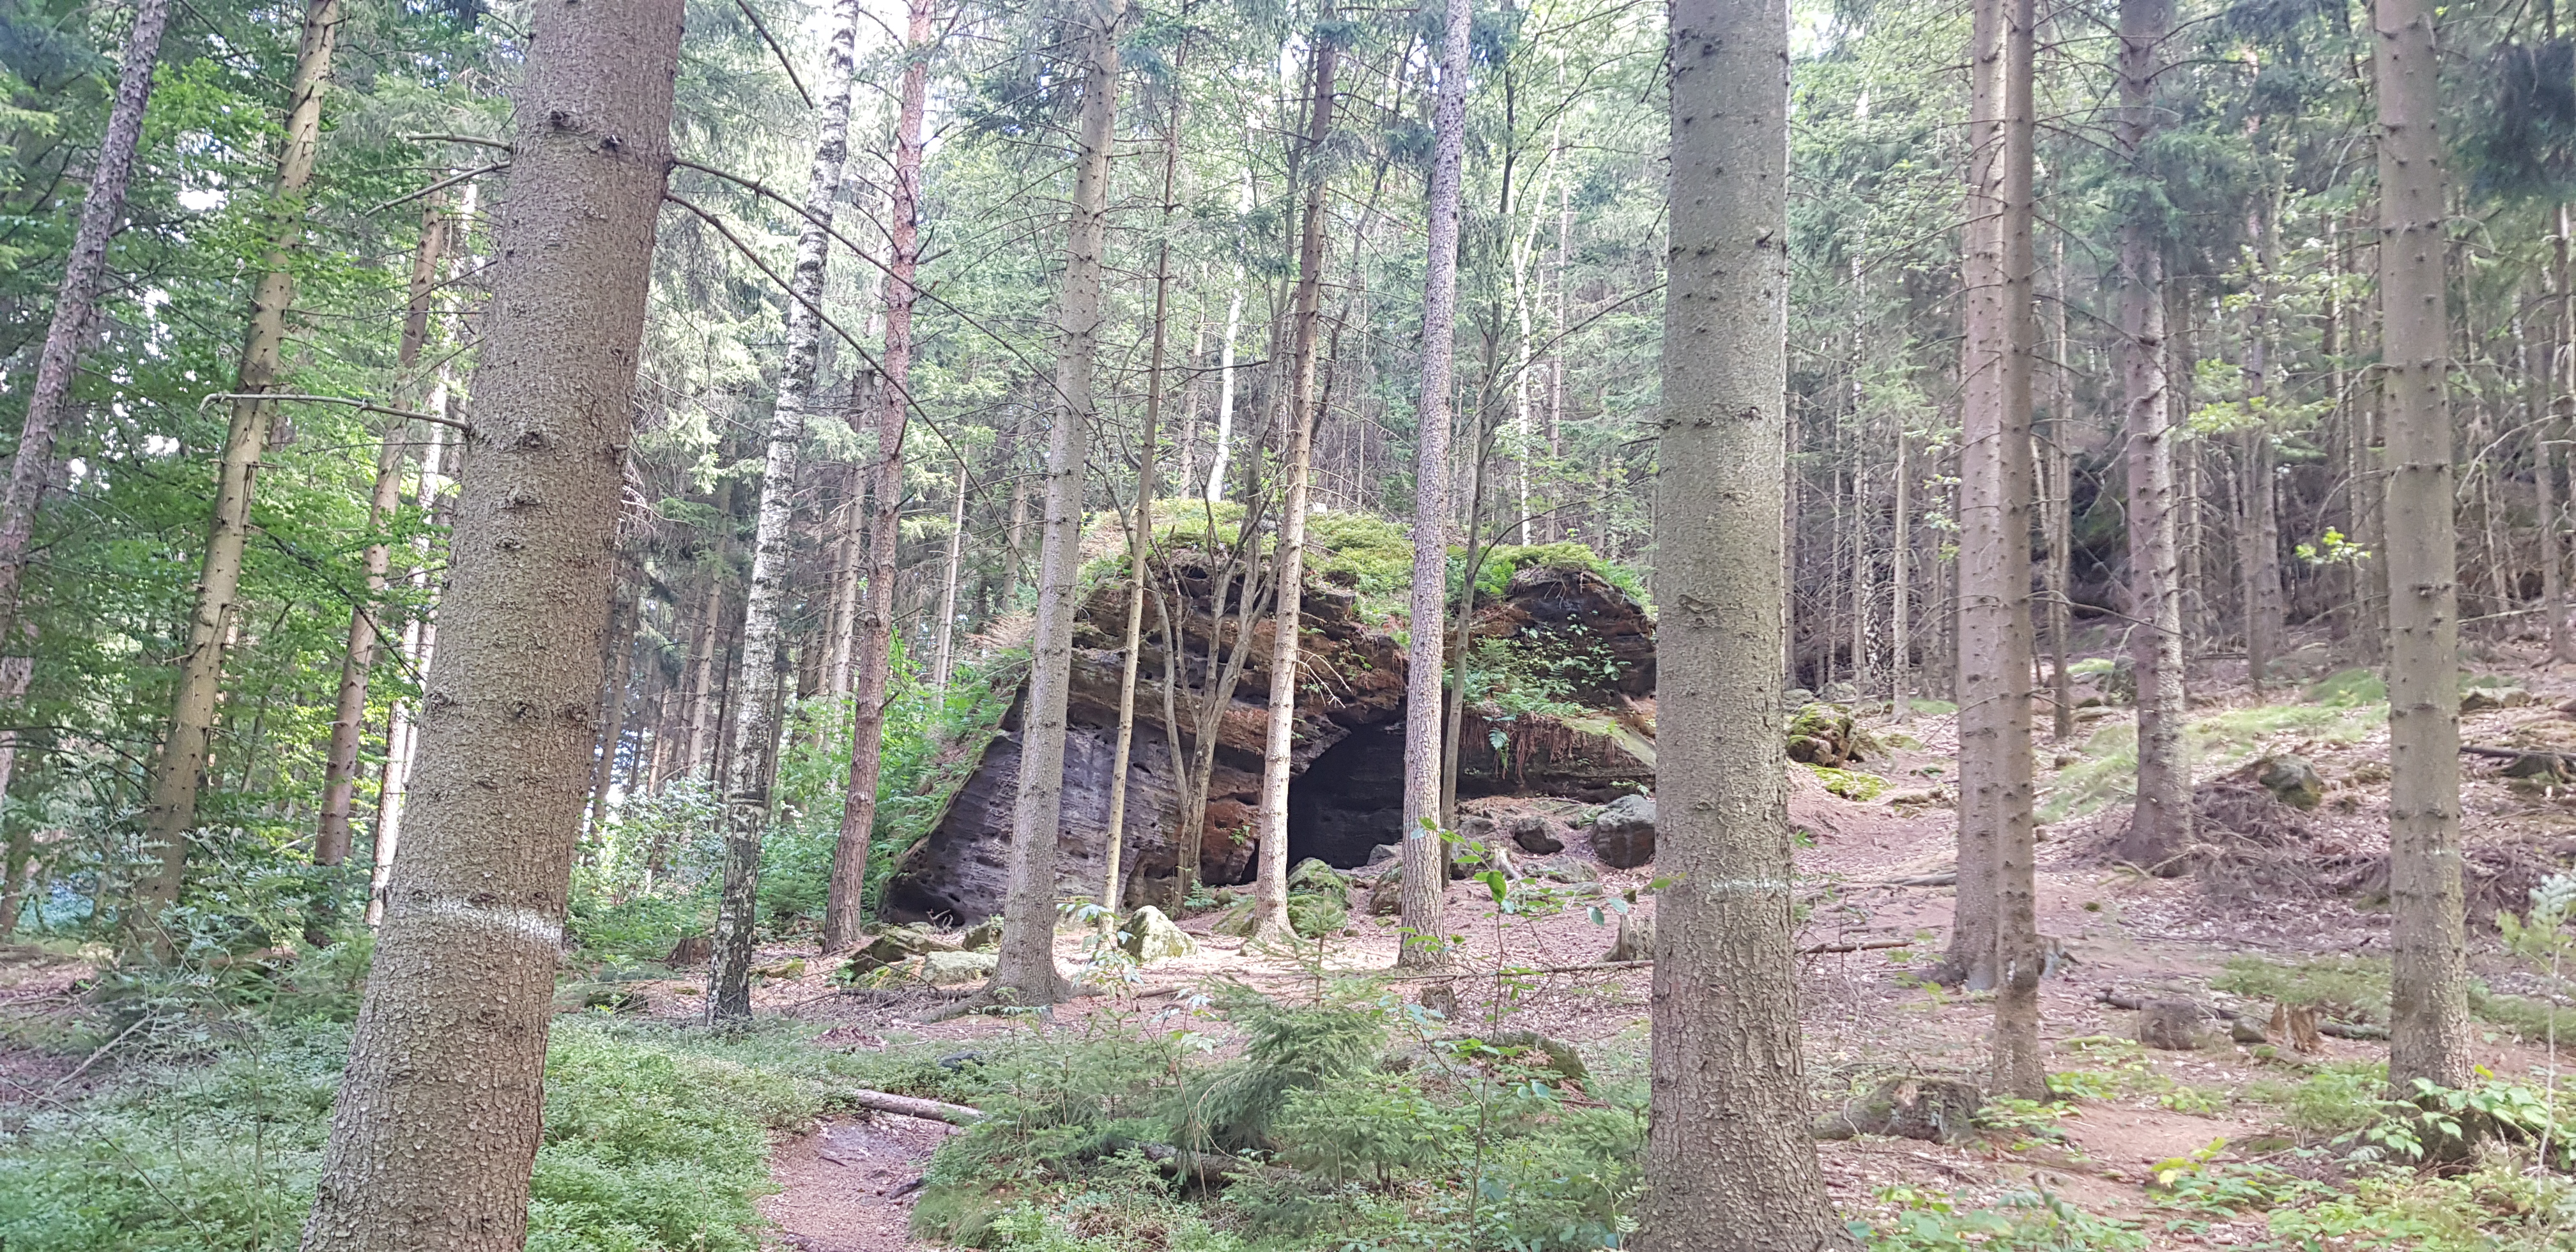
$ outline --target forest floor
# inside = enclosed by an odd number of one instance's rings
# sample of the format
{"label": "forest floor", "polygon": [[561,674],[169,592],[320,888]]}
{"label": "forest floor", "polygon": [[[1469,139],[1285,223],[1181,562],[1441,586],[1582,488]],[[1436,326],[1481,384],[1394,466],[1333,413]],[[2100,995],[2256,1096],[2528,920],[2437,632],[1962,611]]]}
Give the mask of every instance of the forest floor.
{"label": "forest floor", "polygon": [[[2298,818],[2294,856],[2235,855],[2235,868],[2161,879],[2106,860],[2099,848],[2126,818],[2122,755],[2132,725],[2128,709],[2092,709],[2069,742],[2039,738],[2045,824],[2038,869],[2039,928],[2062,952],[2043,984],[2043,1031],[2068,1099],[1964,1144],[1868,1137],[1820,1144],[1829,1189],[1846,1217],[1886,1221],[1934,1196],[1964,1211],[2035,1191],[2129,1225],[2152,1248],[2271,1244],[2264,1208],[2182,1203],[2156,1176],[2179,1165],[2213,1177],[2233,1162],[2264,1161],[2333,1183],[2340,1175],[2287,1110],[2304,1078],[2385,1060],[2385,1042],[2327,1037],[2315,1053],[2226,1042],[2225,1025],[2198,1051],[2153,1051],[2134,1044],[2137,1014],[2105,1003],[2104,991],[2183,996],[2266,1013],[2260,990],[2365,1018],[2374,975],[2383,998],[2389,916],[2366,902],[2372,859],[2386,856],[2385,706],[2319,703],[2290,688],[2258,706],[2243,689],[2194,706],[2204,799],[2241,764],[2285,752],[2308,759],[2326,783],[2325,803]],[[1957,817],[1944,784],[1956,768],[1953,718],[1866,719],[1887,750],[1857,766],[1889,780],[1884,796],[1866,803],[1831,794],[1816,773],[1793,765],[1792,823],[1801,831],[1802,949],[1855,948],[1800,956],[1806,1064],[1821,1112],[1892,1074],[1982,1078],[1990,998],[1933,987],[1921,978],[1944,944],[1956,891],[1933,884],[1953,863]],[[1445,913],[1462,940],[1455,1014],[1479,1029],[1538,1031],[1593,1053],[1644,1049],[1649,969],[1590,969],[1614,938],[1585,895],[1503,917],[1479,882],[1450,888]],[[771,1213],[798,1246],[823,1252],[905,1248],[905,1188],[945,1129],[898,1116],[835,1123],[779,1151]],[[1398,947],[1391,919],[1365,917],[1363,886],[1348,929],[1312,948],[1269,950],[1210,932],[1208,916],[1188,920],[1198,952],[1153,964],[1125,992],[1085,997],[1055,1011],[1052,1030],[1190,1015],[1194,986],[1233,978],[1278,998],[1305,995],[1323,972],[1386,970]],[[2489,762],[2465,762],[2464,829],[2472,863],[2472,969],[2497,990],[2540,990],[2537,978],[2498,948],[2492,910],[2521,904],[2543,839],[2576,832],[2576,802],[2499,778]],[[1032,1025],[984,1016],[931,1021],[941,998],[837,995],[819,961],[803,978],[768,981],[758,995],[763,1009],[832,1024],[821,1045],[878,1048],[893,1038],[971,1042]],[[2576,716],[2551,708],[2576,694],[2576,666],[2539,667],[2506,654],[2495,665],[2530,701],[2465,717],[2463,742],[2549,748],[2576,743]],[[2541,1085],[2553,1068],[2549,1052],[2500,1022],[2479,1021],[2475,1059],[2491,1075]],[[1605,898],[1647,886],[1651,868],[1598,871]],[[1524,867],[1589,859],[1583,831],[1559,855],[1519,858]],[[1057,955],[1071,969],[1093,951],[1089,935],[1066,933]],[[1495,972],[1505,966],[1550,972],[1518,975],[1497,1011]],[[1565,815],[1570,802],[1494,803]],[[669,1013],[689,1012],[687,996],[652,996]],[[2357,970],[2358,994],[2340,990],[2337,971]],[[764,960],[808,954],[782,946]]]}

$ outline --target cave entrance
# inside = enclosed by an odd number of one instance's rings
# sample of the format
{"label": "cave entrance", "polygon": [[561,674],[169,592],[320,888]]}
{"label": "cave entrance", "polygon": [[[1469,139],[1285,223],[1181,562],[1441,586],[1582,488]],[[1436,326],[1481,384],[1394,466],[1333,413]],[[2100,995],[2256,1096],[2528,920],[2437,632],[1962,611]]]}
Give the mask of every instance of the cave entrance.
{"label": "cave entrance", "polygon": [[1400,721],[1390,725],[1361,728],[1316,758],[1307,770],[1291,782],[1288,800],[1288,857],[1291,865],[1311,856],[1341,869],[1363,866],[1376,845],[1398,842],[1402,832],[1404,729]]}

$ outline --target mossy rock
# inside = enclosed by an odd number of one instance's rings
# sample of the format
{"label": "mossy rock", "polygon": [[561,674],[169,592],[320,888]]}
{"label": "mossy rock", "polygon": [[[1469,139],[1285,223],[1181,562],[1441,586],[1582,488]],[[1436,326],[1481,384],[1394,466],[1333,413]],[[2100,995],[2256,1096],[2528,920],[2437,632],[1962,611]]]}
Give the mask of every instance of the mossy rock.
{"label": "mossy rock", "polygon": [[1974,1116],[1982,1104],[1982,1093],[1974,1085],[1958,1080],[1918,1076],[1889,1078],[1816,1125],[1814,1132],[1819,1139],[1846,1139],[1861,1133],[1956,1144],[1975,1137]]}
{"label": "mossy rock", "polygon": [[1847,800],[1864,803],[1876,800],[1888,786],[1887,780],[1879,776],[1856,770],[1842,769],[1812,764],[1806,767],[1823,782],[1828,792]]}

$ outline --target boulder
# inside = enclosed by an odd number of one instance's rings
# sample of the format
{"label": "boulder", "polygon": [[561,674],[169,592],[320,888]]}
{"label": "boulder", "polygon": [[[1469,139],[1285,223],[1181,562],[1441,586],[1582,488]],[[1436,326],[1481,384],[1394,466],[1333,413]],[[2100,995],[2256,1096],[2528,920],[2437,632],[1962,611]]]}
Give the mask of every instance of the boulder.
{"label": "boulder", "polygon": [[1564,845],[1552,821],[1541,814],[1525,814],[1513,820],[1509,829],[1512,840],[1522,849],[1534,855],[1548,855],[1561,851]]}
{"label": "boulder", "polygon": [[969,951],[978,951],[998,947],[1002,932],[1002,919],[998,916],[987,919],[968,929],[963,936],[962,947]]}
{"label": "boulder", "polygon": [[2325,781],[2307,760],[2297,755],[2283,754],[2265,758],[2256,768],[2256,782],[2281,802],[2301,810],[2313,810],[2324,796]]}
{"label": "boulder", "polygon": [[1503,1051],[1521,1051],[1545,1057],[1545,1068],[1550,1069],[1566,1082],[1580,1084],[1588,1079],[1588,1070],[1578,1051],[1569,1043],[1532,1031],[1520,1030],[1500,1033],[1486,1042]]}
{"label": "boulder", "polygon": [[1400,865],[1390,865],[1374,882],[1369,893],[1366,908],[1369,915],[1380,917],[1397,916],[1401,911],[1402,871]]}
{"label": "boulder", "polygon": [[1605,864],[1622,870],[1649,864],[1655,857],[1656,811],[1653,797],[1632,795],[1620,799],[1605,807],[1592,823],[1592,845],[1595,856]]}
{"label": "boulder", "polygon": [[1886,1079],[1866,1094],[1849,1102],[1842,1111],[1821,1120],[1813,1132],[1820,1139],[1846,1139],[1858,1134],[1873,1134],[1945,1143],[1961,1143],[1975,1137],[1974,1116],[1982,1104],[1982,1093],[1974,1085],[1958,1080],[1918,1076]]}
{"label": "boulder", "polygon": [[922,957],[922,977],[935,986],[959,985],[987,978],[998,968],[999,955],[984,952],[932,951]]}
{"label": "boulder", "polygon": [[841,973],[842,978],[869,973],[879,969],[905,963],[929,950],[927,946],[919,942],[918,932],[897,929],[874,936],[848,958]]}
{"label": "boulder", "polygon": [[2203,1043],[2201,1025],[2203,1013],[2199,1005],[2191,1000],[2167,998],[2146,1001],[2141,1007],[2136,1031],[2139,1042],[2151,1048],[2179,1051],[2197,1050]]}
{"label": "boulder", "polygon": [[1119,928],[1119,947],[1140,964],[1194,954],[1197,949],[1196,942],[1159,909],[1149,905],[1134,911]]}
{"label": "boulder", "polygon": [[1390,843],[1373,846],[1365,865],[1372,867],[1397,861],[1401,855],[1400,845]]}

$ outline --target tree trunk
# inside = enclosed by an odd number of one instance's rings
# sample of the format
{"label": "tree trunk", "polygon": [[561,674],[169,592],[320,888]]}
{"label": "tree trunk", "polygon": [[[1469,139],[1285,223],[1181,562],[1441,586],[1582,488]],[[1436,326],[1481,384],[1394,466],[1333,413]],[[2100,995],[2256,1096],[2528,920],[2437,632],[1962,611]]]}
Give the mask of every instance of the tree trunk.
{"label": "tree trunk", "polygon": [[838,951],[860,935],[868,859],[876,812],[890,674],[905,439],[913,339],[914,278],[920,255],[921,175],[928,57],[931,53],[932,0],[912,0],[908,7],[907,64],[901,87],[893,181],[888,208],[888,280],[885,286],[885,325],[868,476],[868,565],[864,595],[858,606],[852,710],[853,744],[822,932],[823,951]]}
{"label": "tree trunk", "polygon": [[[1257,822],[1259,865],[1253,897],[1255,939],[1294,941],[1287,913],[1287,813],[1296,707],[1300,678],[1302,579],[1315,428],[1322,415],[1314,402],[1327,176],[1315,159],[1330,133],[1333,118],[1337,46],[1321,24],[1310,37],[1314,42],[1304,168],[1309,180],[1304,193],[1297,282],[1293,299],[1293,331],[1284,493],[1275,563],[1274,631],[1263,772]],[[1318,22],[1336,21],[1329,6]]]}
{"label": "tree trunk", "polygon": [[602,696],[601,739],[593,776],[587,829],[595,833],[604,829],[615,778],[615,768],[626,727],[634,667],[634,642],[640,629],[645,589],[644,571],[637,569],[625,596],[617,596],[612,583],[612,623],[604,656],[605,688]]}
{"label": "tree trunk", "polygon": [[1125,0],[1096,0],[1080,11],[1084,69],[1073,200],[1067,231],[1067,258],[1060,305],[1056,389],[1062,400],[1049,441],[1039,581],[1007,883],[1004,930],[990,992],[1028,1004],[1056,1003],[1072,990],[1055,966],[1056,871],[1067,704],[1083,514],[1082,503],[1089,424],[1094,420],[1093,373],[1102,316],[1102,274],[1120,53],[1117,42],[1126,14]]}
{"label": "tree trunk", "polygon": [[1122,675],[1106,828],[1106,869],[1100,905],[1105,928],[1123,905],[1122,860],[1129,768],[1133,744],[1136,690],[1141,662],[1143,611],[1148,592],[1148,560],[1152,542],[1160,416],[1164,398],[1163,362],[1166,345],[1171,274],[1169,232],[1178,205],[1175,200],[1182,119],[1182,95],[1176,92],[1166,130],[1161,205],[1161,236],[1157,245],[1147,393],[1140,436],[1135,510],[1128,538],[1130,584],[1122,656]]}
{"label": "tree trunk", "polygon": [[2395,1098],[2412,1100],[2417,1078],[2455,1089],[2469,1080],[2459,816],[2456,563],[2445,299],[2446,154],[2437,131],[2438,78],[2433,10],[2421,0],[2379,0],[2373,11],[2381,228],[2379,263],[2389,454],[2394,463],[2386,494],[2390,633],[2392,998],[2389,1078]]}
{"label": "tree trunk", "polygon": [[[354,784],[367,707],[369,684],[381,634],[376,621],[389,580],[390,548],[378,535],[364,551],[366,599],[353,610],[326,760],[322,807],[314,854],[315,864],[336,867],[350,852]],[[434,207],[424,212],[410,277],[406,320],[398,348],[398,364],[407,370],[415,366],[426,336],[447,235],[444,215]],[[367,525],[372,536],[398,507],[409,420],[389,417],[378,456]]]}
{"label": "tree trunk", "polygon": [[1910,597],[1912,529],[1911,477],[1914,471],[1909,462],[1911,437],[1900,417],[1896,440],[1893,493],[1893,534],[1891,544],[1891,669],[1890,673],[1891,715],[1901,725],[1911,720],[1911,610]]}
{"label": "tree trunk", "polygon": [[855,469],[848,476],[848,490],[840,508],[835,511],[837,536],[833,549],[833,578],[826,666],[826,691],[835,701],[848,697],[853,686],[857,602],[866,552],[863,541],[864,479]]}
{"label": "tree trunk", "polygon": [[[236,399],[219,467],[217,490],[187,646],[180,660],[171,721],[152,769],[143,840],[147,876],[137,891],[137,915],[155,951],[166,951],[172,937],[160,930],[159,913],[177,902],[216,716],[227,632],[233,614],[250,527],[255,472],[274,416],[274,406],[255,398]],[[233,390],[261,394],[277,388],[289,309],[296,293],[289,260],[305,239],[306,200],[321,135],[321,101],[341,17],[338,0],[308,0],[298,60],[289,89],[282,147],[269,210],[267,268],[254,293],[250,326]]]}
{"label": "tree trunk", "polygon": [[[374,826],[366,925],[381,926],[387,886],[399,846],[410,775],[419,737],[410,704],[398,702],[388,720],[386,759],[380,774],[379,796]],[[403,647],[413,674],[426,675],[433,665],[437,640],[434,583],[428,568],[429,546],[426,538],[415,540],[415,565],[410,579],[415,593],[423,599],[423,607],[406,626]],[[428,511],[433,527],[446,527],[452,519],[452,497],[442,491],[448,453],[444,427],[434,426],[423,457],[417,500]],[[444,366],[432,410],[445,413],[451,393]],[[461,461],[462,448],[454,454]]]}
{"label": "tree trunk", "polygon": [[[832,219],[846,159],[859,0],[834,0],[804,211],[785,309],[785,351],[776,403],[766,432],[764,466],[739,658],[732,689],[739,707],[718,779],[723,791],[725,842],[705,1010],[709,1025],[748,1020],[759,863],[772,808],[772,787],[785,688],[792,675],[782,629],[792,574],[794,501],[799,455],[808,415],[819,406],[817,380]],[[833,914],[826,913],[825,951],[831,951]]]}
{"label": "tree trunk", "polygon": [[1942,977],[1975,992],[1994,989],[2000,978],[2001,859],[2016,830],[2028,831],[2028,802],[2017,794],[2011,761],[2017,736],[2027,752],[2028,652],[2013,653],[2012,613],[2027,615],[2027,474],[2017,481],[2013,470],[2027,458],[2028,382],[2016,335],[2021,316],[2010,244],[2012,140],[2007,115],[2006,0],[1978,0],[1972,5],[1971,106],[1962,280],[1963,313],[1958,636],[1959,782],[1956,910]]}
{"label": "tree trunk", "polygon": [[1672,211],[1661,389],[1667,408],[1654,501],[1660,690],[1659,869],[1673,884],[1660,894],[1651,1008],[1651,1101],[1639,1246],[1645,1252],[1806,1252],[1854,1245],[1825,1199],[1801,1056],[1793,943],[1793,870],[1782,734],[1784,485],[1787,292],[1788,13],[1786,4],[1675,0],[1670,7]]}
{"label": "tree trunk", "polygon": [[499,221],[493,289],[474,386],[469,478],[457,510],[442,613],[448,639],[423,703],[418,812],[393,881],[302,1244],[306,1252],[515,1252],[526,1238],[530,1172],[541,1139],[544,1062],[571,868],[596,737],[593,721],[624,453],[632,438],[632,396],[647,309],[655,226],[671,160],[669,133],[683,9],[679,0],[630,0],[615,7],[544,0],[533,6],[531,52],[517,101],[512,187]]}
{"label": "tree trunk", "polygon": [[2556,491],[2558,454],[2553,443],[2565,434],[2564,418],[2576,410],[2576,297],[2571,297],[2570,237],[2571,217],[2569,205],[2562,201],[2555,211],[2551,272],[2555,297],[2550,313],[2552,351],[2545,374],[2544,393],[2547,406],[2540,437],[2538,474],[2544,486],[2539,522],[2550,657],[2558,662],[2576,661],[2576,639],[2569,630],[2562,518]]}
{"label": "tree trunk", "polygon": [[[719,716],[715,676],[722,649],[724,610],[722,587],[726,566],[719,540],[703,563],[707,566],[707,593],[697,625],[691,669],[691,687],[684,714],[689,729],[684,772],[693,779],[706,775]],[[717,490],[718,526],[730,525],[731,486],[729,482]]]}
{"label": "tree trunk", "polygon": [[2053,399],[2047,445],[2047,615],[2051,661],[2052,738],[2062,743],[2072,738],[2074,731],[2072,682],[2069,668],[2071,613],[2073,376],[2070,341],[2067,332],[2064,239],[2062,233],[2056,241],[2053,269],[2056,291],[2051,306],[2051,326]]}
{"label": "tree trunk", "polygon": [[[2177,535],[2174,458],[2179,437],[2166,367],[2165,287],[2159,230],[2146,205],[2131,205],[2120,227],[2117,288],[2121,321],[2119,345],[2127,429],[2128,543],[2133,670],[2137,687],[2138,785],[2129,828],[2118,844],[2119,856],[2142,866],[2158,865],[2187,845],[2192,830],[2191,779],[2184,751],[2184,621]],[[2121,0],[2119,67],[2121,107],[2116,133],[2121,158],[2142,168],[2154,139],[2156,79],[2161,70],[2160,49],[2171,21],[2171,0]]]}
{"label": "tree trunk", "polygon": [[[22,418],[17,449],[5,490],[0,492],[0,649],[15,645],[33,650],[33,623],[22,618],[21,593],[29,546],[40,500],[54,472],[54,445],[104,275],[107,246],[124,211],[128,183],[153,85],[153,73],[169,10],[168,0],[140,0],[121,57],[121,68],[106,127],[90,169],[81,210]],[[33,655],[0,655],[0,708],[14,708],[25,696],[34,661]],[[11,731],[0,756],[0,796],[5,796],[14,770],[16,735]]]}
{"label": "tree trunk", "polygon": [[[1964,668],[1970,690],[1962,708],[1962,740],[1982,739],[1973,757],[1963,751],[1961,794],[1984,793],[1973,805],[1992,817],[1996,841],[1998,990],[1993,1034],[1993,1088],[2038,1102],[2050,1099],[2040,1032],[2039,989],[2043,957],[2036,923],[2034,785],[2032,730],[2033,625],[2030,600],[2032,461],[2032,398],[2037,341],[2034,307],[2034,0],[1983,0],[1979,12],[1992,5],[2000,27],[2000,151],[1996,154],[2004,319],[2008,342],[1996,456],[1971,456],[1966,482],[1987,488],[1988,509],[1968,511],[1962,575],[1975,577],[1978,593],[1963,601],[1963,636],[1993,640],[1991,656],[2000,681],[1989,688]],[[1979,536],[1979,523],[1989,518],[1995,530]],[[1967,769],[1969,759],[1988,768]]]}
{"label": "tree trunk", "polygon": [[1446,961],[1441,916],[1447,877],[1442,841],[1444,630],[1417,627],[1446,622],[1452,371],[1454,356],[1456,273],[1460,226],[1470,12],[1469,0],[1445,0],[1434,122],[1434,157],[1429,177],[1421,385],[1417,424],[1413,524],[1413,581],[1410,594],[1409,660],[1403,809],[1400,967],[1436,966]]}
{"label": "tree trunk", "polygon": [[951,523],[946,549],[932,679],[935,702],[944,705],[954,663],[953,651],[967,498],[969,483],[966,463],[960,459],[952,499]]}

